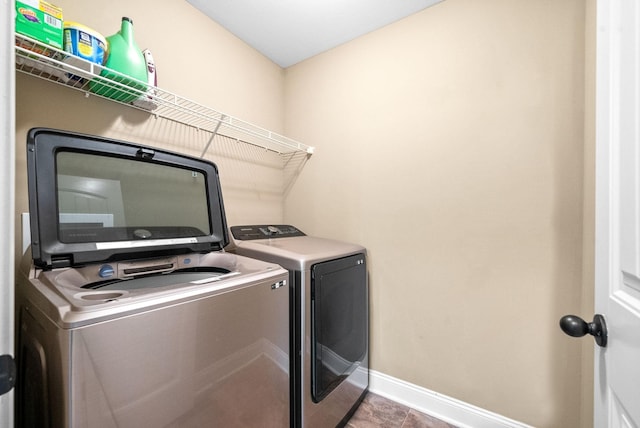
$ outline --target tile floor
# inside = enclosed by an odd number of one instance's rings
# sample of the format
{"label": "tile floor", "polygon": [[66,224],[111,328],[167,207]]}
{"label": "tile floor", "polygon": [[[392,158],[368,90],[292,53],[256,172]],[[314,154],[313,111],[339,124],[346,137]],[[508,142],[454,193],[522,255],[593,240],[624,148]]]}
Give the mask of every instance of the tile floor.
{"label": "tile floor", "polygon": [[346,428],[457,428],[453,426],[426,414],[419,412],[406,406],[372,393],[368,393],[361,404],[352,417],[346,424]]}

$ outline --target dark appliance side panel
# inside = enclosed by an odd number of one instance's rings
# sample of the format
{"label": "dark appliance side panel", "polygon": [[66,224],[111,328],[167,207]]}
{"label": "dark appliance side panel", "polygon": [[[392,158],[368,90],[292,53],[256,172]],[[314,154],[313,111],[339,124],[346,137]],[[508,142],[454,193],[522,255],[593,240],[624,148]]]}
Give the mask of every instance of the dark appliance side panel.
{"label": "dark appliance side panel", "polygon": [[290,409],[290,413],[291,427],[302,427],[302,404],[301,381],[303,364],[302,359],[302,322],[301,318],[302,292],[301,294],[303,273],[300,271],[289,271],[290,289],[290,304],[289,308],[290,332],[290,400],[291,404]]}
{"label": "dark appliance side panel", "polygon": [[311,391],[313,401],[317,403],[324,398],[355,370],[367,358],[368,332],[368,306],[366,258],[364,254],[356,254],[351,256],[319,263],[311,267],[311,311],[312,323],[311,354],[312,358],[311,367]]}

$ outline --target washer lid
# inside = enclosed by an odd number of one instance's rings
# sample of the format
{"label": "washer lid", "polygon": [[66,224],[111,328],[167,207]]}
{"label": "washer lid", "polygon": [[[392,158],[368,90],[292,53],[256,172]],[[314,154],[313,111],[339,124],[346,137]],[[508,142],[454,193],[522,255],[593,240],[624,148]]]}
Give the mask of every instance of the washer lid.
{"label": "washer lid", "polygon": [[35,128],[29,131],[27,143],[28,182],[32,245],[32,256],[36,265],[46,268],[75,265],[89,262],[203,251],[220,250],[229,242],[217,167],[214,163],[204,160],[140,145],[98,137],[42,128]]}

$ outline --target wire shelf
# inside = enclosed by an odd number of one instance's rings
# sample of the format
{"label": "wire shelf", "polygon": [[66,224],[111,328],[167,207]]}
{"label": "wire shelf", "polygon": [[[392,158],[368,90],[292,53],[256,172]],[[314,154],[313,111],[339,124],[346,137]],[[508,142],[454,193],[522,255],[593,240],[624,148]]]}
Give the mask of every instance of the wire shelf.
{"label": "wire shelf", "polygon": [[254,125],[159,88],[75,56],[19,34],[15,34],[16,64],[17,71],[60,84],[84,92],[86,96],[93,95],[148,112],[154,115],[212,133],[212,137],[202,151],[202,156],[205,155],[214,136],[219,135],[262,148],[289,157],[304,154],[308,157],[313,154],[314,148],[289,138]]}

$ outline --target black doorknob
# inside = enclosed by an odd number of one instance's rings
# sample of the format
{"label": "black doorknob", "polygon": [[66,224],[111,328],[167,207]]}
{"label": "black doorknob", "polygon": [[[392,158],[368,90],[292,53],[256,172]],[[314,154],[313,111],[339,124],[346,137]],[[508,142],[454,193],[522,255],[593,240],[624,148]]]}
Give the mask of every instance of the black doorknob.
{"label": "black doorknob", "polygon": [[560,326],[564,333],[573,337],[582,337],[588,334],[592,335],[599,346],[606,347],[607,341],[607,331],[605,319],[601,314],[595,314],[592,323],[587,323],[581,318],[574,315],[569,315],[563,316],[560,320]]}

